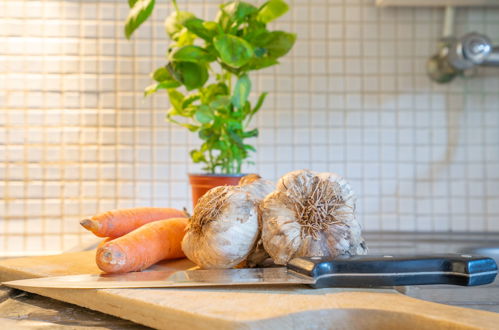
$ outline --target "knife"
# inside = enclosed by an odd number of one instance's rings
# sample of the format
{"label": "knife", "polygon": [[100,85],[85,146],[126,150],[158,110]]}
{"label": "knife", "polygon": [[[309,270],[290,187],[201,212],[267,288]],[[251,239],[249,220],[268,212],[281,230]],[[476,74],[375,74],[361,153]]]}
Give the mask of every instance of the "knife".
{"label": "knife", "polygon": [[82,275],[50,277],[10,281],[1,284],[20,289],[29,287],[87,289],[118,288],[152,288],[175,287],[231,286],[242,285],[292,285],[305,284],[315,288],[334,287],[368,287],[436,284],[448,284],[466,286],[484,285],[493,282],[497,274],[497,265],[493,259],[481,256],[458,254],[443,254],[437,255],[403,256],[368,256],[338,257],[334,259],[319,257],[303,257],[293,259],[284,267],[233,269],[188,270],[184,271],[147,271],[122,274]]}

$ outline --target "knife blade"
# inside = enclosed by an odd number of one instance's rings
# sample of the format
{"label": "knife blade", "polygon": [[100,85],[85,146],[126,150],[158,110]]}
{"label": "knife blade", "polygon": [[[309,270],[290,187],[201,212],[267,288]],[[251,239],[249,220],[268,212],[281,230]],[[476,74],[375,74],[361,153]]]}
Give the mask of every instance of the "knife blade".
{"label": "knife blade", "polygon": [[439,255],[393,256],[368,256],[338,257],[334,259],[319,257],[306,257],[292,259],[285,267],[235,269],[222,269],[171,271],[147,271],[122,274],[80,275],[49,277],[11,281],[1,284],[20,289],[31,287],[85,289],[124,288],[202,287],[209,286],[266,285],[292,285],[305,284],[315,288],[332,287],[369,287],[438,284],[448,284],[466,286],[484,285],[493,282],[497,274],[497,265],[493,259],[480,256],[457,254],[443,254]]}

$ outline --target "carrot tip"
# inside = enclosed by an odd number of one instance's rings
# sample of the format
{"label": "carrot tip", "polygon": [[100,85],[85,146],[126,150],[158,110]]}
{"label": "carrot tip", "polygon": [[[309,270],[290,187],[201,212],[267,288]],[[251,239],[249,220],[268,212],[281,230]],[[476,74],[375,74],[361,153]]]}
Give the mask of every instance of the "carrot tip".
{"label": "carrot tip", "polygon": [[113,254],[109,251],[105,251],[102,255],[102,260],[108,263],[111,263],[113,260]]}
{"label": "carrot tip", "polygon": [[126,262],[126,258],[124,254],[119,250],[116,249],[112,247],[106,247],[102,249],[101,256],[100,258],[103,263],[116,266],[120,266],[124,264]]}
{"label": "carrot tip", "polygon": [[80,221],[80,225],[82,226],[86,229],[90,231],[93,231],[98,229],[98,224],[90,219],[84,219]]}

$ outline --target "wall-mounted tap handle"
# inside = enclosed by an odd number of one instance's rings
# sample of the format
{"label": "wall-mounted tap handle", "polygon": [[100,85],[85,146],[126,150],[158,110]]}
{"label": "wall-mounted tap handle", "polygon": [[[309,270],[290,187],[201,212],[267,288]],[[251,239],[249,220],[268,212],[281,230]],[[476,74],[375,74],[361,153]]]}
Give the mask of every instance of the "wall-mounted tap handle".
{"label": "wall-mounted tap handle", "polygon": [[451,65],[457,69],[461,70],[465,70],[481,64],[487,59],[492,51],[492,47],[490,39],[484,35],[473,32],[468,34],[467,34],[452,44],[449,50],[448,56],[448,60]]}
{"label": "wall-mounted tap handle", "polygon": [[470,33],[461,38],[462,50],[464,57],[475,64],[480,64],[488,57],[492,50],[492,47],[490,39],[487,36],[476,33]]}

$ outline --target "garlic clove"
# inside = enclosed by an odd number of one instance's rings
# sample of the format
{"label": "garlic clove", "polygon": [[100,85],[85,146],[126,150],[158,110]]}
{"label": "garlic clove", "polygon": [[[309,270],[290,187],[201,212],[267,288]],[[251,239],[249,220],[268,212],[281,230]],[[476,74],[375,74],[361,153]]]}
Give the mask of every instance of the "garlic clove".
{"label": "garlic clove", "polygon": [[[275,189],[275,184],[271,181],[260,178],[257,174],[252,174],[242,178],[239,183],[240,187],[244,190],[249,192],[252,198],[256,201],[260,202],[269,194]],[[255,178],[256,175],[259,178]]]}
{"label": "garlic clove", "polygon": [[241,178],[240,186],[225,186],[213,188],[200,198],[189,221],[187,232],[182,243],[182,247],[187,257],[202,268],[228,268],[233,267],[248,259],[253,264],[257,264],[268,258],[268,254],[257,244],[260,240],[261,224],[259,204],[263,198],[274,189],[274,184],[255,175]]}
{"label": "garlic clove", "polygon": [[203,268],[230,268],[244,260],[251,251],[259,235],[258,212],[248,192],[238,187],[230,186],[223,186],[210,189],[198,202],[191,217],[187,231],[182,243],[182,248],[187,257]]}
{"label": "garlic clove", "polygon": [[261,179],[262,179],[260,175],[256,174],[250,174],[243,176],[238,183],[238,186],[242,186],[250,184]]}
{"label": "garlic clove", "polygon": [[284,192],[276,191],[265,198],[261,206],[262,212],[262,239],[265,250],[268,252],[276,264],[284,264],[289,261],[288,257],[295,254],[301,244],[301,227],[297,221],[295,212],[286,205],[287,200]]}
{"label": "garlic clove", "polygon": [[251,197],[255,202],[259,215],[258,219],[259,223],[259,233],[257,241],[254,247],[246,259],[246,266],[253,267],[264,265],[266,261],[270,257],[263,245],[263,242],[261,236],[262,221],[261,214],[261,208],[260,208],[262,200],[275,189],[275,184],[268,180],[263,179],[259,176],[254,174],[243,177],[240,182],[241,188],[249,192]]}
{"label": "garlic clove", "polygon": [[301,187],[301,189],[306,189],[311,186],[312,181],[318,173],[313,171],[307,170],[298,170],[287,173],[279,180],[277,184],[277,190],[283,192],[287,192],[291,189],[295,187]]}

